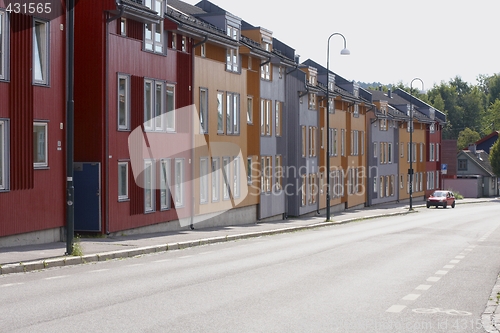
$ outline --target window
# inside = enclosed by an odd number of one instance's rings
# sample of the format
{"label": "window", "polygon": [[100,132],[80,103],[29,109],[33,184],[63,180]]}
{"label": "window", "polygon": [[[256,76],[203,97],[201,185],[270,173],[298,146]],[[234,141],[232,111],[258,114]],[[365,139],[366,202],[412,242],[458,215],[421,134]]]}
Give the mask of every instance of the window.
{"label": "window", "polygon": [[[328,107],[329,113],[332,113],[333,114],[335,110],[335,107],[334,98],[329,97],[328,102]],[[332,90],[334,89],[329,89]]]}
{"label": "window", "polygon": [[337,135],[338,131],[337,129],[333,129],[333,140],[332,144],[333,152],[332,150],[333,156],[337,156],[338,154],[338,140]]}
{"label": "window", "polygon": [[186,36],[182,36],[181,43],[181,51],[186,52],[187,52],[187,40]]}
{"label": "window", "polygon": [[7,138],[9,137],[7,132],[8,128],[7,129],[8,124],[6,120],[0,120],[0,190],[8,190],[8,168],[9,164],[7,160],[8,154],[8,143]]}
{"label": "window", "polygon": [[310,134],[309,141],[309,157],[315,157],[316,155],[316,132],[317,128],[315,127],[309,127],[309,136]]}
{"label": "window", "polygon": [[354,106],[354,111],[353,116],[356,118],[360,117],[359,116],[359,106],[360,105],[356,104]]}
{"label": "window", "polygon": [[239,59],[238,50],[236,49],[227,49],[226,53],[227,51],[226,58],[227,56],[226,65],[226,70],[232,72],[239,72]]}
{"label": "window", "polygon": [[407,158],[407,162],[410,162],[410,158],[411,150],[410,143],[408,143],[407,146],[408,155]]}
{"label": "window", "polygon": [[421,163],[423,160],[424,148],[424,144],[422,143],[420,143],[420,159],[419,159]]}
{"label": "window", "polygon": [[247,184],[252,184],[252,159],[253,158],[249,157],[247,159]]}
{"label": "window", "polygon": [[205,88],[200,88],[200,129],[201,133],[208,133],[208,90]]}
{"label": "window", "polygon": [[253,124],[253,97],[249,97],[251,96],[247,97],[247,123],[249,124]]}
{"label": "window", "polygon": [[302,157],[306,157],[307,145],[307,127],[305,126],[303,126],[301,127],[302,131]]}
{"label": "window", "polygon": [[404,144],[402,141],[400,147],[401,151],[400,156],[402,159],[404,156]]}
{"label": "window", "polygon": [[281,121],[282,117],[282,108],[283,102],[277,101],[276,100],[275,107],[275,135],[277,136],[281,136],[281,131],[282,125]]}
{"label": "window", "polygon": [[439,180],[439,171],[436,171],[435,174],[435,188],[439,188],[440,187]]}
{"label": "window", "polygon": [[166,125],[167,131],[172,132],[176,130],[175,104],[175,85],[170,84],[166,84]]}
{"label": "window", "polygon": [[384,181],[385,177],[384,176],[380,176],[380,189],[379,194],[380,192],[380,198],[383,198],[384,196]]}
{"label": "window", "polygon": [[345,156],[345,129],[342,129],[341,132],[341,156]]}
{"label": "window", "polygon": [[240,196],[240,158],[238,157],[234,157],[233,162],[233,193],[235,198],[239,198]]}
{"label": "window", "polygon": [[155,193],[154,186],[155,182],[154,177],[154,160],[145,160],[144,165],[144,169],[143,173],[144,177],[144,204],[145,212],[151,212],[155,210]]}
{"label": "window", "polygon": [[359,155],[359,132],[358,130],[354,130],[350,132],[352,133],[352,139],[351,143],[352,147],[352,155],[357,156]]}
{"label": "window", "polygon": [[307,188],[306,190],[307,182],[307,178],[306,174],[303,174],[301,177],[301,182],[302,180],[301,187],[301,206],[305,206],[307,202]]}
{"label": "window", "polygon": [[360,138],[361,144],[361,155],[364,155],[365,145],[365,132],[363,131],[359,132],[361,133],[361,140]]}
{"label": "window", "polygon": [[216,202],[219,201],[220,187],[220,177],[219,179],[220,171],[220,162],[219,158],[212,158],[212,175],[211,179],[212,185],[211,183],[212,189],[212,202]]}
{"label": "window", "polygon": [[227,92],[226,95],[226,134],[239,134],[240,128],[240,111],[239,98],[239,94]]}
{"label": "window", "polygon": [[175,159],[175,166],[174,170],[175,176],[175,207],[179,207],[184,205],[184,159]]}
{"label": "window", "polygon": [[204,157],[200,159],[200,189],[199,187],[200,195],[200,203],[207,203],[208,201],[208,158]]}
{"label": "window", "polygon": [[436,161],[439,161],[440,154],[439,147],[439,143],[436,143]]}
{"label": "window", "polygon": [[33,139],[34,151],[33,149],[34,166],[35,168],[46,167],[48,166],[48,123],[36,122],[35,121],[33,129]]}
{"label": "window", "polygon": [[[163,24],[163,20],[161,20],[159,24],[153,23],[145,23],[145,50],[152,51],[158,53],[163,53],[163,47],[164,41]],[[145,0],[145,6],[157,12],[159,16],[163,17],[164,10],[163,9],[163,0]]]}
{"label": "window", "polygon": [[201,57],[204,58],[206,57],[206,45],[204,42],[202,45],[201,43],[200,49]]}
{"label": "window", "polygon": [[171,175],[171,159],[162,159],[160,162],[160,210],[166,210],[170,209],[170,202],[171,200],[169,187]]}
{"label": "window", "polygon": [[465,159],[459,159],[458,162],[458,170],[461,171],[466,171],[467,169],[467,160]]}
{"label": "window", "polygon": [[172,33],[171,47],[172,49],[176,49],[177,47],[177,37],[176,33]]}
{"label": "window", "polygon": [[49,68],[48,70],[49,62],[49,24],[50,23],[38,20],[34,20],[33,39],[33,81],[37,84],[48,85],[49,81],[48,78]]}
{"label": "window", "polygon": [[120,201],[127,200],[128,198],[128,162],[118,162],[118,200]]}
{"label": "window", "polygon": [[119,74],[118,77],[118,130],[130,130],[130,79],[128,75],[123,75]]}
{"label": "window", "polygon": [[430,154],[429,159],[430,161],[434,161],[435,157],[434,159],[434,143],[430,143]]}
{"label": "window", "polygon": [[261,79],[269,81],[270,79],[271,81],[271,64],[267,63],[261,65]]}
{"label": "window", "polygon": [[7,48],[8,44],[7,35],[9,31],[7,21],[7,17],[6,13],[0,10],[0,80],[7,79],[7,66],[9,53]]}
{"label": "window", "polygon": [[229,157],[223,157],[223,164],[222,168],[223,178],[223,199],[227,201],[230,197],[230,190],[229,186],[230,172],[229,166],[230,162]]}
{"label": "window", "polygon": [[260,112],[261,116],[261,135],[266,136],[271,136],[272,120],[272,101],[270,100],[265,99],[261,99],[261,108]]}
{"label": "window", "polygon": [[281,155],[277,155],[275,159],[275,186],[276,190],[280,191],[282,189],[283,175],[282,157]]}
{"label": "window", "polygon": [[435,125],[433,122],[431,125],[430,123],[429,129],[430,133],[434,133],[435,131]]}
{"label": "window", "polygon": [[223,113],[224,107],[224,97],[222,92],[218,92],[217,95],[217,111],[218,119],[217,132],[220,133],[224,133],[224,117]]}
{"label": "window", "polygon": [[373,144],[374,153],[374,157],[377,158],[378,154],[377,153],[377,144],[375,141]]}
{"label": "window", "polygon": [[145,80],[145,89],[144,96],[145,100],[144,111],[144,124],[145,130],[150,131],[164,131],[164,83],[160,81],[149,80]]}
{"label": "window", "polygon": [[269,156],[262,156],[261,159],[261,191],[264,192],[271,192],[272,170],[271,157]]}
{"label": "window", "polygon": [[265,173],[266,183],[265,181],[266,188],[266,192],[270,192],[271,190],[272,172],[272,165],[271,158],[270,156],[266,156],[266,166]]}
{"label": "window", "polygon": [[120,27],[119,34],[123,36],[126,36],[127,34],[127,19],[123,17],[121,17],[120,20]]}
{"label": "window", "polygon": [[392,143],[388,143],[388,163],[392,163]]}
{"label": "window", "polygon": [[317,97],[316,94],[312,93],[309,93],[309,109],[312,110],[316,110],[317,108],[317,100],[316,102]]}

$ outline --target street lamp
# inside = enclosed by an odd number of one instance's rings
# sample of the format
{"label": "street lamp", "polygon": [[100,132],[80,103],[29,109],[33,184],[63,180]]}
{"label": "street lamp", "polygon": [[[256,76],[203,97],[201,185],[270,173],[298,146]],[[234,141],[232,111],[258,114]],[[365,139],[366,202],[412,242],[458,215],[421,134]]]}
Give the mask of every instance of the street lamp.
{"label": "street lamp", "polygon": [[409,153],[410,163],[410,167],[408,171],[410,179],[409,186],[409,205],[410,203],[409,210],[412,211],[413,209],[412,203],[413,185],[413,173],[414,175],[412,161],[413,163],[413,132],[414,128],[413,123],[413,118],[412,97],[413,99],[412,90],[412,85],[415,80],[419,80],[422,84],[422,90],[424,90],[424,82],[419,78],[415,78],[411,81],[410,86],[410,111],[409,109],[410,117],[409,121],[410,135],[410,146]]}
{"label": "street lamp", "polygon": [[327,142],[326,153],[327,183],[326,204],[326,221],[330,221],[330,141],[329,120],[330,106],[329,93],[330,89],[329,80],[330,76],[329,65],[329,56],[330,40],[332,36],[337,35],[341,36],[344,41],[344,47],[339,54],[344,55],[350,55],[350,51],[346,47],[346,40],[344,36],[340,33],[334,33],[329,36],[327,46],[327,83],[326,98],[327,102],[326,115]]}

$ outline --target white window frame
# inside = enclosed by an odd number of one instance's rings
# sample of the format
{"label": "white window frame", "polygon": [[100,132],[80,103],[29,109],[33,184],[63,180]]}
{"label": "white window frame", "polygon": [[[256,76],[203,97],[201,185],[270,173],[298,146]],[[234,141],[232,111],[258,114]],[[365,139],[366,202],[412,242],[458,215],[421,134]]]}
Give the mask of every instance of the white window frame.
{"label": "white window frame", "polygon": [[[223,200],[229,200],[230,198],[230,158],[228,157],[223,157],[222,160],[222,165],[221,170],[222,174],[223,190]],[[225,178],[224,176],[225,173]]]}
{"label": "white window frame", "polygon": [[279,101],[275,101],[275,136],[277,137],[281,137],[282,135],[282,116],[283,102]]}
{"label": "white window frame", "polygon": [[[50,22],[45,21],[38,19],[33,19],[33,53],[32,64],[33,68],[32,72],[34,84],[43,85],[49,85],[49,75],[50,71],[49,67],[50,61]],[[44,27],[43,31],[36,28],[40,26]]]}
{"label": "white window frame", "polygon": [[0,9],[0,80],[8,80],[8,73],[9,53],[9,32],[10,32],[8,20],[8,16],[6,12]]}
{"label": "white window frame", "polygon": [[[165,33],[163,27],[163,20],[160,20],[160,24],[154,23],[146,23],[144,29],[144,49],[147,51],[163,54],[164,52],[164,47]],[[159,16],[163,18],[164,14],[164,0],[145,0],[145,6],[157,12]]]}
{"label": "white window frame", "polygon": [[224,128],[225,128],[224,124],[225,114],[224,115],[225,104],[224,93],[219,91],[217,93],[217,113],[218,117],[217,122],[218,122],[217,127],[217,133],[220,134],[224,134]]}
{"label": "white window frame", "polygon": [[237,93],[227,92],[226,95],[226,134],[233,135],[239,135],[240,131],[240,95]]}
{"label": "white window frame", "polygon": [[171,181],[171,158],[160,159],[160,210],[169,210],[171,207],[171,196],[170,189],[169,185]]}
{"label": "white window frame", "polygon": [[251,96],[247,96],[247,124],[253,124],[253,97]]}
{"label": "white window frame", "polygon": [[130,76],[123,74],[118,74],[117,97],[117,126],[119,131],[121,130],[126,131],[130,130]]}
{"label": "white window frame", "polygon": [[233,162],[233,194],[235,198],[239,198],[240,196],[240,183],[241,185],[240,178],[240,158],[238,157],[234,157]]}
{"label": "white window frame", "polygon": [[209,202],[208,176],[209,172],[209,158],[207,157],[201,157],[200,160],[200,175],[199,179],[200,179],[199,185],[200,185],[199,189],[200,197],[200,204],[205,204]]}
{"label": "white window frame", "polygon": [[[119,161],[118,164],[118,184],[117,188],[118,192],[118,201],[125,201],[129,199],[129,180],[128,182],[129,174],[129,162],[127,161]],[[122,173],[124,170],[124,174]]]}
{"label": "white window frame", "polygon": [[8,130],[9,130],[8,125],[8,120],[0,119],[0,191],[5,191],[9,189],[9,163],[8,159],[9,155],[9,144],[8,137],[9,139]]}
{"label": "white window frame", "polygon": [[253,166],[252,168],[253,162],[253,161],[252,157],[247,157],[247,185],[251,185],[252,183],[252,172]]}
{"label": "white window frame", "polygon": [[341,156],[345,156],[345,129],[342,129],[341,132]]}
{"label": "white window frame", "polygon": [[390,141],[388,144],[388,162],[390,165],[393,161],[393,155],[392,144]]}
{"label": "white window frame", "polygon": [[[154,186],[155,182],[155,161],[151,159],[146,159],[148,160],[144,160],[144,173],[143,171],[144,179],[144,212],[146,213],[155,212],[155,190]],[[149,168],[149,174],[146,172]],[[150,201],[148,205],[148,203],[148,196]]]}
{"label": "white window frame", "polygon": [[435,151],[436,153],[436,159],[434,160],[439,161],[439,143],[436,143]]}
{"label": "white window frame", "polygon": [[434,143],[430,143],[430,150],[429,159],[430,161],[434,161],[435,157],[434,159]]}
{"label": "white window frame", "polygon": [[228,48],[226,52],[226,70],[230,72],[239,73],[239,54],[238,49],[236,49]]}
{"label": "white window frame", "polygon": [[[146,131],[153,132],[164,132],[165,130],[166,115],[165,90],[165,82],[151,79],[144,79],[144,127]],[[149,94],[147,91],[148,84],[150,88]]]}
{"label": "white window frame", "polygon": [[[34,168],[44,168],[48,167],[48,122],[34,122],[33,127],[34,139],[33,137],[34,146],[33,148]],[[43,141],[41,142],[39,141],[40,137],[35,137],[35,127],[43,127]],[[36,156],[44,156],[44,159],[40,161]],[[44,150],[42,154],[40,154],[40,150]]]}
{"label": "white window frame", "polygon": [[175,173],[175,204],[176,208],[184,206],[184,185],[185,169],[184,171],[185,160],[182,158],[176,158],[175,161],[174,171]]}
{"label": "white window frame", "polygon": [[208,117],[209,112],[208,111],[208,89],[206,88],[200,87],[200,132],[203,133],[208,133],[209,126]]}
{"label": "white window frame", "polygon": [[165,116],[166,128],[167,132],[176,132],[176,98],[175,94],[176,90],[176,85],[167,83],[166,86],[166,99],[165,104],[166,112]]}
{"label": "white window frame", "polygon": [[218,202],[220,199],[220,175],[221,171],[220,164],[220,160],[217,156],[216,158],[212,158],[212,171],[211,176],[212,174],[211,180],[212,198],[212,202]]}

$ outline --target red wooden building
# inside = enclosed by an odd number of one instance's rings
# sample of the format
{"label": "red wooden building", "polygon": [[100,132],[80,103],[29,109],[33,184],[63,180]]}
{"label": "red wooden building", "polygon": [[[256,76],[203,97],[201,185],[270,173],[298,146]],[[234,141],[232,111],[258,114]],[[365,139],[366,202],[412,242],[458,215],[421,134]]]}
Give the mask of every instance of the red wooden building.
{"label": "red wooden building", "polygon": [[166,0],[103,0],[99,1],[79,1],[75,9],[75,184],[75,230],[103,233],[113,233],[142,228],[140,232],[179,229],[178,217],[190,216],[192,191],[189,181],[191,177],[191,115],[186,107],[192,104],[192,71],[191,40],[165,27]]}
{"label": "red wooden building", "polygon": [[0,247],[60,240],[65,220],[65,113],[66,72],[65,68],[66,26],[65,8],[51,8],[53,15],[46,15],[44,7],[35,16],[23,13],[23,8],[17,10],[4,0],[0,0]]}

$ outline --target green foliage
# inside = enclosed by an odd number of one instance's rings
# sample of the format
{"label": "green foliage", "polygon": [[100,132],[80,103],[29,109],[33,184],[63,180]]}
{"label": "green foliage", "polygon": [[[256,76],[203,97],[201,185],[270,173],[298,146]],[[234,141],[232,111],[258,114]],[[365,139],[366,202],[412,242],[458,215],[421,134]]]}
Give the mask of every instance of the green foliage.
{"label": "green foliage", "polygon": [[80,242],[80,238],[78,236],[74,238],[74,240],[73,247],[71,255],[74,256],[84,256],[83,249]]}
{"label": "green foliage", "polygon": [[500,177],[500,140],[497,140],[490,150],[490,154],[489,159],[491,165],[494,173],[496,176]]}
{"label": "green foliage", "polygon": [[481,137],[479,133],[467,127],[459,133],[457,143],[458,148],[461,149],[467,148],[469,144],[474,143],[479,140],[480,140]]}
{"label": "green foliage", "polygon": [[458,192],[457,191],[453,191],[454,195],[457,200],[460,200],[464,198],[463,195],[462,195]]}

